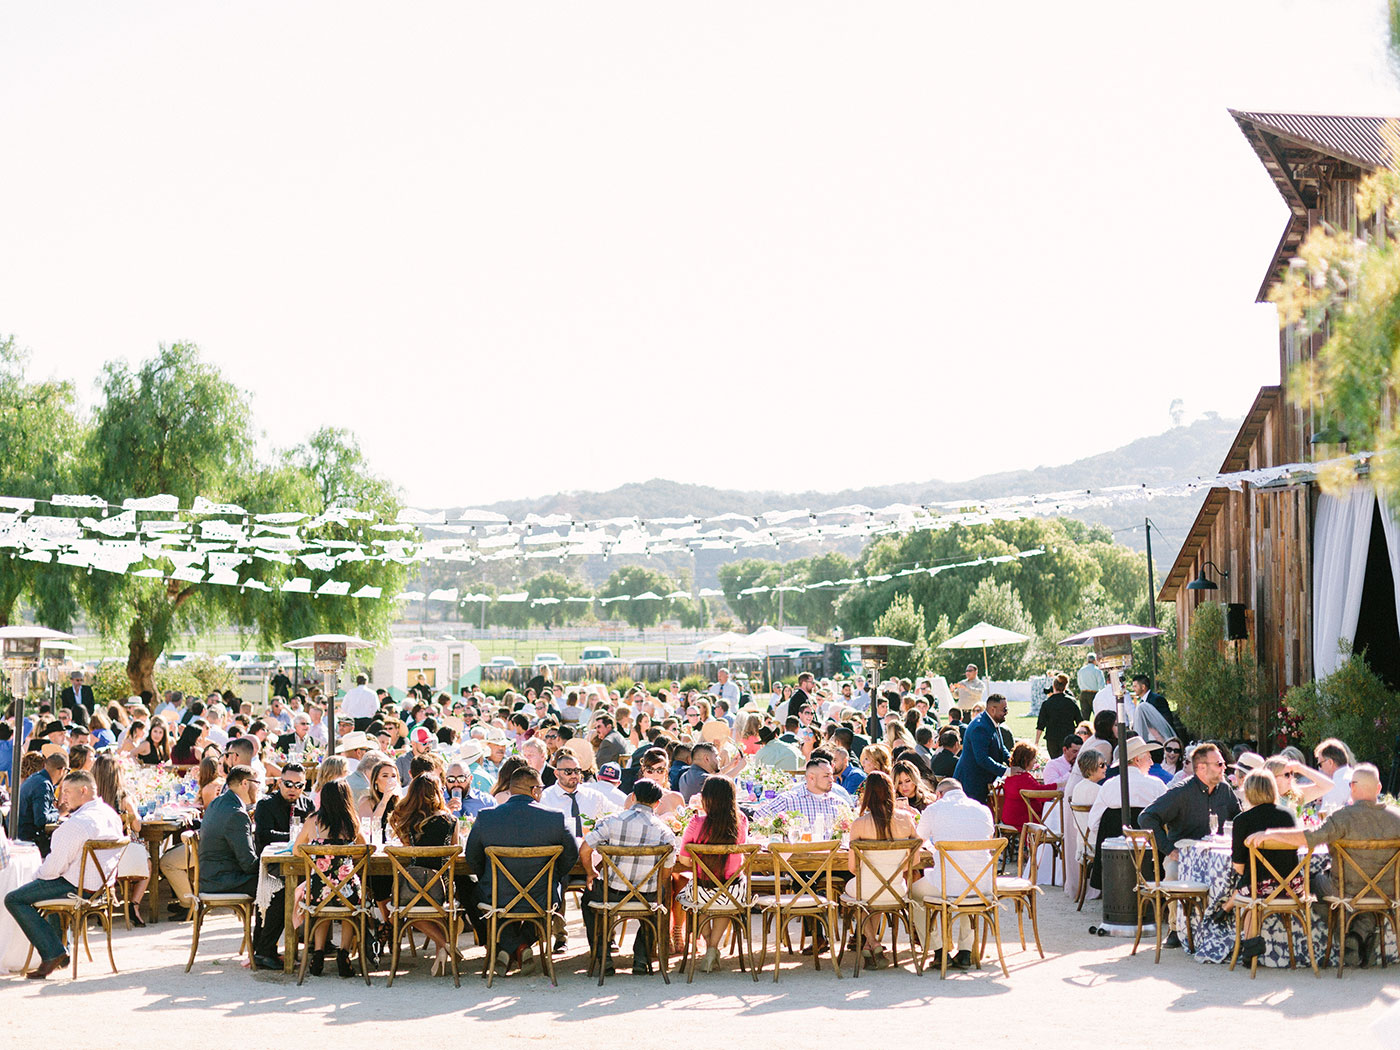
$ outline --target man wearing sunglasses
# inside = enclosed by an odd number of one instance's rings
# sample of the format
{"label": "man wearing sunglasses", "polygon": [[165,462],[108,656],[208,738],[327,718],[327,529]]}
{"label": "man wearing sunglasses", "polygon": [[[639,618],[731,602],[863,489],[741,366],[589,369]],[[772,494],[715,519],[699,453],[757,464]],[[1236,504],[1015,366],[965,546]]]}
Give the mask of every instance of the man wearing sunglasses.
{"label": "man wearing sunglasses", "polygon": [[[304,768],[299,762],[289,762],[282,770],[275,784],[276,790],[259,800],[254,811],[254,847],[259,856],[268,845],[289,842],[292,822],[303,823],[315,809],[306,793],[307,780]],[[254,962],[260,969],[281,970],[283,963],[278,951],[284,930],[285,889],[280,889],[273,895],[270,905],[263,912],[254,933]]]}

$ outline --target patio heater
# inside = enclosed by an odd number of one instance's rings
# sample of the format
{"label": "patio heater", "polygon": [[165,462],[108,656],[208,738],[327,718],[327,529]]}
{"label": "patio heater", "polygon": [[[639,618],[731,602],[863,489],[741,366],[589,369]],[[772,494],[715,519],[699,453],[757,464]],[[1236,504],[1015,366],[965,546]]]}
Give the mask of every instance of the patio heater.
{"label": "patio heater", "polygon": [[287,648],[292,650],[311,649],[315,669],[322,674],[327,698],[327,755],[335,755],[336,722],[335,705],[338,677],[346,662],[348,651],[375,647],[373,643],[355,636],[335,634],[312,635],[286,643]]}
{"label": "patio heater", "polygon": [[[73,636],[44,627],[18,625],[0,628],[0,650],[14,703],[14,745],[12,753],[12,777],[17,779],[25,744],[24,730],[25,702],[30,674],[44,656],[52,659],[46,651],[47,643],[69,641]],[[17,837],[20,810],[17,804],[11,804],[11,837]],[[12,800],[18,800],[19,783],[11,783]]]}
{"label": "patio heater", "polygon": [[881,670],[888,662],[890,647],[911,647],[912,643],[884,636],[871,636],[851,639],[843,643],[846,647],[859,648],[862,666],[871,672],[872,680],[869,692],[872,699],[870,710],[874,711],[874,698],[877,694]]}

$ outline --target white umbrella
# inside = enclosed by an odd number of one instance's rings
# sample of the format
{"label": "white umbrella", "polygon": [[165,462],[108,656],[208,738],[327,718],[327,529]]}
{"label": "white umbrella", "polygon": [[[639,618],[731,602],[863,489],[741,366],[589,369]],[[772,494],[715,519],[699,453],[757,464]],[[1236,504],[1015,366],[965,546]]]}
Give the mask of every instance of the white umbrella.
{"label": "white umbrella", "polygon": [[747,638],[747,647],[758,653],[769,654],[782,653],[791,648],[811,648],[813,643],[809,639],[768,626],[763,626]]}
{"label": "white umbrella", "polygon": [[1118,624],[1093,628],[1068,637],[1057,643],[1062,646],[1091,646],[1096,638],[1125,636],[1132,640],[1138,640],[1164,634],[1163,630],[1150,627],[1127,624]]}
{"label": "white umbrella", "polygon": [[983,669],[987,668],[987,659],[986,650],[988,646],[998,646],[1022,643],[1030,640],[1028,636],[984,622],[980,622],[972,627],[944,641],[939,647],[945,649],[965,649],[981,647],[983,651]]}
{"label": "white umbrella", "polygon": [[723,654],[746,651],[748,644],[747,636],[730,631],[702,641],[697,646],[697,652],[705,652]]}
{"label": "white umbrella", "polygon": [[885,636],[863,636],[846,640],[840,643],[843,647],[874,647],[878,646],[895,647],[910,647],[913,643]]}

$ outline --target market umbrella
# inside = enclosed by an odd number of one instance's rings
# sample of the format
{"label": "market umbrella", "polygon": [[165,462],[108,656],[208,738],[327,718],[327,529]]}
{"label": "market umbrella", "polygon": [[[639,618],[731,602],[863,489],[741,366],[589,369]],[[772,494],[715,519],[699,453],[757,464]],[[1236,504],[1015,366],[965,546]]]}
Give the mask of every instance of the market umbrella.
{"label": "market umbrella", "polygon": [[1157,628],[1127,624],[1117,624],[1093,628],[1068,637],[1057,643],[1062,646],[1085,646],[1092,645],[1095,639],[1109,637],[1125,636],[1131,640],[1138,640],[1164,634],[1163,630]]}
{"label": "market umbrella", "polygon": [[983,652],[983,670],[987,671],[987,648],[1026,642],[1030,640],[1028,636],[993,625],[984,621],[944,641],[939,647],[945,649],[965,649],[981,647]]}
{"label": "market umbrella", "polygon": [[749,643],[747,636],[730,631],[704,640],[697,644],[697,653],[704,653],[725,654],[743,651],[747,651]]}

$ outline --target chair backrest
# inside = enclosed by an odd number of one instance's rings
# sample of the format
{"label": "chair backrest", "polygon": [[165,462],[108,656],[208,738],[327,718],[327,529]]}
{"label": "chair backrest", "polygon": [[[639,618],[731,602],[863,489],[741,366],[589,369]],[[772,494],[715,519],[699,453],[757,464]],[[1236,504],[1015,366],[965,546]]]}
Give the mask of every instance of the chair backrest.
{"label": "chair backrest", "polygon": [[999,783],[993,783],[988,790],[988,805],[992,812],[994,825],[999,825],[1002,821],[1002,817],[1004,794],[1004,786]]}
{"label": "chair backrest", "polygon": [[[1295,863],[1289,871],[1276,871],[1263,855],[1264,850],[1295,852],[1296,848],[1288,843],[1265,839],[1258,845],[1248,845],[1246,868],[1250,885],[1250,895],[1266,906],[1280,908],[1304,905],[1310,895],[1310,864],[1313,846],[1296,853]],[[1266,895],[1260,895],[1260,883],[1278,879]],[[1300,885],[1294,885],[1301,878]]]}
{"label": "chair backrest", "polygon": [[924,842],[916,837],[896,840],[857,840],[850,843],[854,863],[854,896],[870,906],[899,906],[908,900],[908,889],[915,879],[914,870]]}
{"label": "chair backrest", "polygon": [[[84,843],[80,864],[77,892],[91,903],[110,908],[115,900],[120,860],[130,840],[126,838],[111,839],[90,839]],[[87,875],[91,863],[96,885],[91,885]],[[103,869],[104,859],[101,854],[109,854],[105,859],[110,868]]]}
{"label": "chair backrest", "polygon": [[186,851],[184,861],[186,875],[190,886],[190,891],[193,896],[198,897],[200,878],[199,853],[199,832],[194,830],[187,830],[182,832],[180,836],[181,842]]}
{"label": "chair backrest", "polygon": [[[491,907],[501,918],[522,917],[546,917],[550,911],[532,896],[535,887],[541,887],[544,901],[550,901],[555,880],[555,866],[563,852],[562,845],[531,847],[486,847],[485,852],[490,865]],[[543,861],[542,865],[528,883],[522,884],[506,863],[511,860]],[[508,884],[512,895],[508,901],[502,902],[503,886]]]}
{"label": "chair backrest", "polygon": [[[1062,833],[1064,829],[1063,811],[1064,793],[1057,789],[1022,789],[1019,793],[1031,820],[1056,833]],[[1038,809],[1033,803],[1041,803]],[[1035,818],[1038,811],[1039,819]]]}
{"label": "chair backrest", "polygon": [[[653,846],[623,846],[601,845],[595,849],[604,865],[599,874],[603,889],[603,903],[606,908],[631,903],[652,907],[645,897],[645,886],[654,879],[657,887],[656,894],[658,902],[664,902],[668,880],[661,877],[662,869],[674,850],[674,846],[664,844]],[[617,862],[618,858],[650,858],[650,864],[640,863],[640,875],[634,880],[628,877]],[[612,886],[613,876],[625,886]],[[611,899],[613,894],[623,894],[615,900]]]}
{"label": "chair backrest", "polygon": [[[1393,905],[1400,901],[1400,839],[1383,839],[1379,840],[1340,840],[1329,844],[1333,876],[1336,882],[1337,896],[1352,904]],[[1388,853],[1374,876],[1368,875],[1357,854],[1363,852]]]}
{"label": "chair backrest", "polygon": [[[394,909],[430,908],[444,916],[454,911],[455,863],[463,854],[458,846],[449,844],[442,846],[385,846],[385,852],[391,863],[392,893],[392,905]],[[435,889],[442,899],[433,896]]]}
{"label": "chair backrest", "polygon": [[[790,887],[782,892],[800,896],[821,896],[831,900],[833,893],[833,880],[834,866],[840,850],[840,840],[828,840],[806,843],[771,843],[769,849],[774,874],[780,886],[786,881]],[[801,871],[796,864],[799,857],[805,862]]]}
{"label": "chair backrest", "polygon": [[[985,840],[953,840],[937,841],[932,844],[937,852],[940,887],[939,897],[957,907],[996,907],[995,876],[999,855],[1008,846],[1004,837]],[[954,896],[949,896],[949,877],[954,874],[966,882],[966,888]]]}
{"label": "chair backrest", "polygon": [[1092,804],[1075,804],[1071,803],[1070,808],[1080,842],[1085,842],[1092,849],[1092,843],[1087,843],[1087,836],[1089,828],[1089,816],[1092,810]]}
{"label": "chair backrest", "polygon": [[302,858],[304,868],[303,875],[309,886],[314,874],[324,886],[321,899],[313,901],[309,893],[305,896],[304,905],[312,919],[321,913],[341,910],[358,911],[362,906],[350,895],[364,885],[368,872],[368,864],[374,848],[367,844],[327,845],[323,844],[304,844],[295,847],[294,853]]}
{"label": "chair backrest", "polygon": [[[751,895],[748,889],[748,875],[762,847],[759,843],[736,844],[710,844],[688,843],[685,848],[694,861],[695,886],[705,891],[696,893],[697,908],[702,914],[707,911],[742,910],[749,908]],[[742,861],[731,876],[723,874],[730,857],[739,856]]]}
{"label": "chair backrest", "polygon": [[[1142,889],[1150,882],[1159,881],[1161,871],[1155,834],[1150,831],[1128,828],[1123,828],[1122,834],[1129,844],[1133,858],[1135,877],[1135,889]],[[1150,859],[1150,867],[1144,867]]]}

